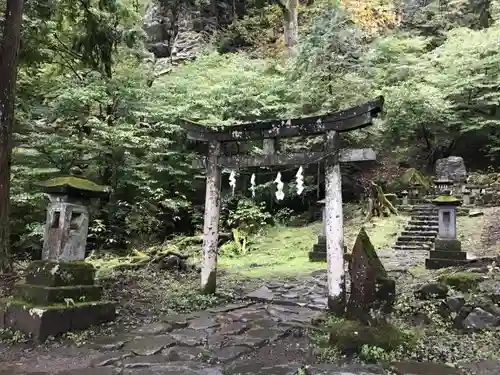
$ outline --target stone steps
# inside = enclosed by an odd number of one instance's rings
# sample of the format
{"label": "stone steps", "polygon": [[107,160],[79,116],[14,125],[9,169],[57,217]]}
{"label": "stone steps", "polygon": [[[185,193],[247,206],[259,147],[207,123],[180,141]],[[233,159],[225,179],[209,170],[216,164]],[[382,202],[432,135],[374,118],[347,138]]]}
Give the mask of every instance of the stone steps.
{"label": "stone steps", "polygon": [[438,232],[438,211],[433,205],[422,204],[424,205],[417,206],[410,210],[411,218],[406,226],[397,239],[394,248],[396,250],[428,250],[432,249],[434,241]]}
{"label": "stone steps", "polygon": [[400,237],[399,235],[397,242],[433,242],[435,238],[435,236],[431,236],[413,235],[401,235]]}
{"label": "stone steps", "polygon": [[412,219],[408,222],[408,226],[416,225],[429,226],[438,226],[438,219],[426,220],[416,219]]}
{"label": "stone steps", "polygon": [[415,233],[419,233],[426,232],[424,233],[434,232],[438,233],[438,226],[424,226],[420,225],[416,226],[412,225],[413,226],[408,226],[405,228],[405,232]]}
{"label": "stone steps", "polygon": [[412,220],[416,220],[431,221],[438,221],[438,219],[437,215],[433,216],[435,215],[419,214],[414,214],[416,215],[412,215]]}
{"label": "stone steps", "polygon": [[430,250],[430,246],[426,244],[412,244],[410,245],[396,245],[392,248],[394,248],[394,250],[399,250],[403,251],[408,250],[413,250],[428,251]]}
{"label": "stone steps", "polygon": [[399,237],[399,238],[406,237],[425,237],[426,239],[431,238],[435,238],[437,234],[437,231],[414,231],[407,230],[403,231]]}

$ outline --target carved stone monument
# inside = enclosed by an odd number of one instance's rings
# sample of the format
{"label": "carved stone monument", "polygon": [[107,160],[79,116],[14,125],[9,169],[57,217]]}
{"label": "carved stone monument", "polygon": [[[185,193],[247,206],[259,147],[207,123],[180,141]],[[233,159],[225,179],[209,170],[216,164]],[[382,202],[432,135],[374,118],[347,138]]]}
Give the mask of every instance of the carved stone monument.
{"label": "carved stone monument", "polygon": [[392,309],[395,299],[395,281],[389,278],[387,273],[376,252],[365,230],[362,228],[359,233],[352,251],[349,269],[351,281],[350,286],[350,297],[347,306],[347,314],[348,318],[366,322],[376,318],[379,313],[389,313]]}
{"label": "carved stone monument", "polygon": [[107,189],[84,179],[73,177],[64,178],[56,178],[40,184],[51,197],[47,212],[42,260],[32,262],[27,269],[25,282],[15,285],[13,297],[0,302],[0,327],[11,328],[31,335],[34,340],[43,341],[49,336],[53,336],[70,331],[85,329],[93,325],[110,321],[115,319],[115,303],[101,300],[102,287],[94,285],[95,268],[84,261],[89,221],[88,205],[92,198],[104,197],[108,194]]}
{"label": "carved stone monument", "polygon": [[430,251],[430,256],[425,263],[427,269],[436,269],[459,265],[465,262],[467,257],[465,252],[461,251],[461,243],[456,236],[456,221],[457,207],[461,205],[461,201],[457,198],[451,195],[441,195],[432,202],[437,206],[439,219],[438,236],[435,241],[435,245],[434,250]]}
{"label": "carved stone monument", "polygon": [[464,183],[467,178],[467,172],[464,161],[462,157],[454,156],[450,156],[450,157],[437,160],[435,166],[435,173],[438,179],[447,179],[457,183]]}

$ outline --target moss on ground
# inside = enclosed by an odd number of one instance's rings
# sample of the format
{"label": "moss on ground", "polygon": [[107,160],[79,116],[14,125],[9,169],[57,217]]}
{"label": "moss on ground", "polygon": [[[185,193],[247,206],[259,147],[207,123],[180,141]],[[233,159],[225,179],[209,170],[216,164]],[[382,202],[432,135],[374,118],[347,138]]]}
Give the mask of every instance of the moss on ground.
{"label": "moss on ground", "polygon": [[[325,269],[325,264],[320,262],[309,262],[308,253],[316,242],[321,230],[321,223],[314,224],[298,228],[282,227],[271,228],[261,235],[251,238],[249,251],[245,256],[235,257],[221,255],[219,259],[220,267],[236,277],[274,278],[292,276],[294,277],[309,273],[315,270]],[[365,224],[365,229],[368,234],[375,249],[381,251],[391,248],[397,235],[409,218],[398,216],[392,216],[383,218],[375,218],[369,223]],[[350,253],[359,231],[363,223],[360,218],[345,221],[345,243]]]}
{"label": "moss on ground", "polygon": [[480,274],[469,272],[452,272],[441,275],[438,279],[441,282],[459,291],[464,292],[469,292],[477,289],[480,282],[484,280],[484,276]]}

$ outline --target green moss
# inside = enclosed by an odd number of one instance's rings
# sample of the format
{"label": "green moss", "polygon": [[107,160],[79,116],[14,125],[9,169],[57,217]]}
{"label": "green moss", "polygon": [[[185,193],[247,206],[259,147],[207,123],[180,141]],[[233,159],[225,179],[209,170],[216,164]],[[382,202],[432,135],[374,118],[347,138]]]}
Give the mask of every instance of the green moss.
{"label": "green moss", "polygon": [[91,286],[87,285],[79,286],[73,286],[51,287],[26,284],[17,284],[14,289],[14,295],[20,299],[36,305],[47,305],[55,303],[65,303],[65,299],[70,299],[76,302],[84,302],[97,301],[101,298],[102,292],[102,288],[97,286]]}
{"label": "green moss", "polygon": [[434,204],[439,205],[455,205],[457,206],[461,204],[461,200],[451,195],[441,195],[432,201]]}
{"label": "green moss", "polygon": [[482,282],[484,279],[482,275],[470,272],[457,272],[441,275],[438,279],[441,283],[445,284],[457,290],[464,292],[468,292],[477,289],[480,282]]}
{"label": "green moss", "polygon": [[98,301],[80,302],[74,301],[74,303],[58,303],[47,305],[36,305],[23,300],[17,297],[8,297],[0,300],[0,306],[7,307],[15,305],[21,307],[25,310],[37,309],[41,311],[71,309],[89,306],[109,305],[111,303],[108,301]]}
{"label": "green moss", "polygon": [[27,284],[31,284],[36,285],[52,287],[84,285],[92,285],[94,282],[95,269],[92,265],[83,261],[60,262],[46,261],[34,261],[28,266],[26,280]]}
{"label": "green moss", "polygon": [[106,186],[102,186],[95,183],[89,180],[84,179],[70,176],[71,177],[60,177],[54,178],[44,182],[37,184],[42,187],[48,188],[63,187],[70,187],[77,190],[87,191],[94,192],[100,192],[105,193],[110,189]]}
{"label": "green moss", "polygon": [[343,353],[360,353],[364,346],[368,346],[381,348],[387,351],[392,351],[403,347],[408,348],[412,347],[415,343],[415,336],[410,332],[402,330],[387,322],[381,322],[375,325],[368,326],[357,321],[338,319],[329,322],[328,326],[329,330],[329,345],[334,347]]}

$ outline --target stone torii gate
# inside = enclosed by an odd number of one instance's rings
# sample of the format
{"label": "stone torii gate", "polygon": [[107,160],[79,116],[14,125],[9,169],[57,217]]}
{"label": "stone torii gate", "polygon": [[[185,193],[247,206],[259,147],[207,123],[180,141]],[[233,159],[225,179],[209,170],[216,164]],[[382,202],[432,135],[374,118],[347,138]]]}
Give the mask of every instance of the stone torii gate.
{"label": "stone torii gate", "polygon": [[[220,130],[189,121],[183,121],[180,125],[187,133],[189,139],[208,143],[208,154],[203,163],[206,168],[206,193],[203,241],[203,261],[201,277],[201,291],[206,294],[215,293],[218,244],[218,229],[220,209],[221,174],[222,168],[238,169],[253,166],[262,166],[303,165],[323,159],[325,160],[325,230],[327,254],[328,294],[328,305],[331,310],[341,312],[345,305],[344,271],[343,219],[340,162],[374,161],[377,157],[372,149],[339,149],[339,134],[373,125],[372,121],[382,110],[384,101],[383,97],[379,97],[360,106],[329,114],[304,118],[258,122],[235,125]],[[274,154],[274,141],[279,138],[284,138],[325,135],[324,151],[287,154]],[[243,155],[231,156],[224,155],[222,151],[224,143],[246,141],[263,140],[267,154],[258,156]]]}

